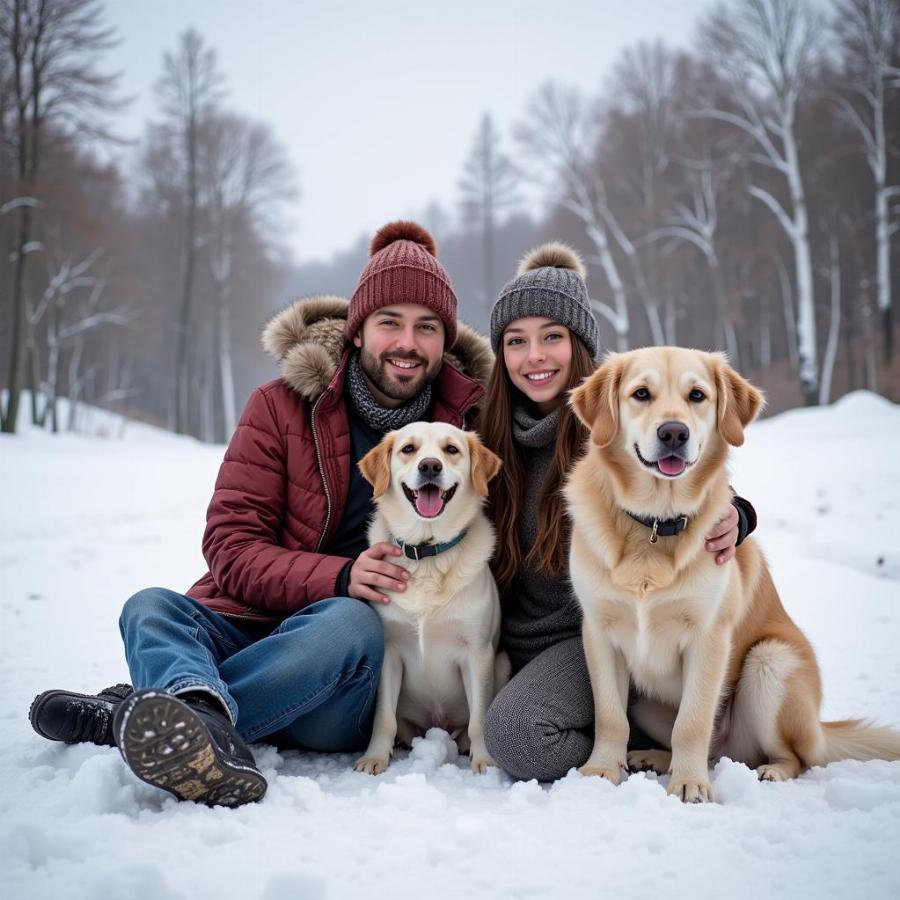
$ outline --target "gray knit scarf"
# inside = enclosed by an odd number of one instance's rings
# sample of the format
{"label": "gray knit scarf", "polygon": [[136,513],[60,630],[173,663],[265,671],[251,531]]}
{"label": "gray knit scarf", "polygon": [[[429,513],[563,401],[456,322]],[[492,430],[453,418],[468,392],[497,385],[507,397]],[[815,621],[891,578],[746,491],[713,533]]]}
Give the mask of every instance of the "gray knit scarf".
{"label": "gray knit scarf", "polygon": [[559,421],[561,408],[558,408],[548,415],[541,418],[535,418],[523,403],[517,403],[513,411],[513,437],[520,444],[527,447],[538,448],[547,446],[555,439]]}
{"label": "gray knit scarf", "polygon": [[360,361],[359,352],[353,352],[348,362],[346,378],[346,392],[354,412],[371,428],[378,431],[388,431],[401,428],[410,423],[426,418],[431,404],[432,393],[430,384],[407,403],[399,407],[391,409],[383,407],[374,398],[364,375]]}

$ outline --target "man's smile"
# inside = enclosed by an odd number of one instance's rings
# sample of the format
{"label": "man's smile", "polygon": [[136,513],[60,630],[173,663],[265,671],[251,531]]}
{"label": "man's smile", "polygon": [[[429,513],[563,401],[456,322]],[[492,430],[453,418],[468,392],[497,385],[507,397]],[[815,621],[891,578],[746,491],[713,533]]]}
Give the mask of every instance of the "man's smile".
{"label": "man's smile", "polygon": [[403,370],[412,370],[421,367],[421,363],[416,361],[399,359],[389,358],[386,361],[396,368]]}

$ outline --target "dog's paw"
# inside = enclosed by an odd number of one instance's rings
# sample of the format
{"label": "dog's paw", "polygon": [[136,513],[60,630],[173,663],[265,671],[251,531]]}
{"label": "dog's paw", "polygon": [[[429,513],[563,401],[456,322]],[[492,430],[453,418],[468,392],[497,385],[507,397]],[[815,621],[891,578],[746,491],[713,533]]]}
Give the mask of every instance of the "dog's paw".
{"label": "dog's paw", "polygon": [[683,777],[677,778],[673,776],[666,792],[677,797],[686,803],[698,803],[713,802],[713,797],[711,786],[705,779],[699,778]]}
{"label": "dog's paw", "polygon": [[366,774],[375,775],[383,773],[389,765],[389,757],[365,756],[357,761],[354,767],[355,771],[361,772]]}
{"label": "dog's paw", "polygon": [[643,750],[631,751],[627,754],[628,769],[633,772],[644,771],[652,771],[663,776],[669,771],[671,760],[671,751],[655,749]]}
{"label": "dog's paw", "polygon": [[783,767],[778,764],[765,764],[760,766],[756,770],[757,774],[760,781],[780,782],[788,780],[792,777]]}
{"label": "dog's paw", "polygon": [[586,764],[578,769],[579,773],[585,776],[598,776],[606,779],[615,785],[619,784],[621,777],[621,767],[617,765],[613,766],[607,765],[598,765]]}
{"label": "dog's paw", "polygon": [[486,754],[476,754],[471,757],[470,767],[472,771],[478,774],[484,774],[492,767],[496,767],[496,763],[490,755]]}

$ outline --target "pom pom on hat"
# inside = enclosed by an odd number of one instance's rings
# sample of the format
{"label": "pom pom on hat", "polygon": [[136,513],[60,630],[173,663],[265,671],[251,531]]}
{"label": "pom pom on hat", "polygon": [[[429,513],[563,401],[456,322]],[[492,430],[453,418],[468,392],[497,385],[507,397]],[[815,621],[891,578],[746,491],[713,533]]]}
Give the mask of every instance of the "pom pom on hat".
{"label": "pom pom on hat", "polygon": [[433,237],[424,227],[414,222],[401,220],[387,224],[377,231],[372,240],[370,247],[370,257],[374,255],[394,242],[401,240],[408,240],[420,245],[430,254],[436,257],[436,245]]}
{"label": "pom pom on hat", "polygon": [[525,255],[519,265],[517,273],[519,275],[540,268],[549,267],[569,269],[577,273],[582,279],[586,278],[586,270],[580,255],[570,246],[561,242],[550,242],[536,248]]}

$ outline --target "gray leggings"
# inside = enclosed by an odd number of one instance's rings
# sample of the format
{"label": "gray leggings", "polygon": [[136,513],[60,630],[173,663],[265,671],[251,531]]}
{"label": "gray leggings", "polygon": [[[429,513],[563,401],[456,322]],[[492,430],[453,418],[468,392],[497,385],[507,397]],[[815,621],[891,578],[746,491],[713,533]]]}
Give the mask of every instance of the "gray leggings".
{"label": "gray leggings", "polygon": [[[552,781],[564,776],[571,768],[581,766],[587,761],[594,744],[594,717],[592,692],[581,640],[579,636],[564,640],[542,652],[523,667],[497,695],[487,713],[485,724],[485,738],[488,751],[498,765],[514,778]],[[654,746],[632,723],[630,748]]]}

